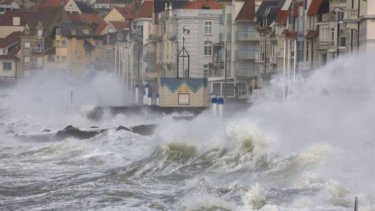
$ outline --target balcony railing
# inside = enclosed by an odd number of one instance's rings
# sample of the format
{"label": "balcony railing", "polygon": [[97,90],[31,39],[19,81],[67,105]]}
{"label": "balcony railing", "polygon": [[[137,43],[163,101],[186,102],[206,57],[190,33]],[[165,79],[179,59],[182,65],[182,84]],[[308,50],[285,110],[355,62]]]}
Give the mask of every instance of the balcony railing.
{"label": "balcony railing", "polygon": [[257,32],[255,31],[238,31],[240,32],[236,32],[236,39],[239,41],[257,41],[259,40],[259,36]]}
{"label": "balcony railing", "polygon": [[255,77],[259,76],[259,70],[255,68],[236,68],[235,73],[236,76],[239,77]]}
{"label": "balcony railing", "polygon": [[35,47],[31,48],[32,52],[39,52],[40,53],[44,51],[44,48],[42,47]]}
{"label": "balcony railing", "polygon": [[256,54],[259,52],[256,50],[237,50],[236,53],[236,59],[249,59],[254,60],[256,58]]}

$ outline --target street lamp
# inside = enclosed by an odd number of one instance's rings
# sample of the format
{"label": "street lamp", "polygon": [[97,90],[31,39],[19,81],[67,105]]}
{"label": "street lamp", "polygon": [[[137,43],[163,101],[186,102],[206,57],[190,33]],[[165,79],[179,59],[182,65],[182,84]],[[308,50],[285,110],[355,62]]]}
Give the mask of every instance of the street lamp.
{"label": "street lamp", "polygon": [[339,42],[340,34],[340,24],[342,21],[340,23],[339,18],[340,20],[340,14],[342,14],[343,10],[344,9],[340,8],[336,7],[335,9],[334,7],[334,10],[336,14],[336,25],[337,29],[336,38],[336,56],[338,59],[339,55],[339,48],[340,40]]}

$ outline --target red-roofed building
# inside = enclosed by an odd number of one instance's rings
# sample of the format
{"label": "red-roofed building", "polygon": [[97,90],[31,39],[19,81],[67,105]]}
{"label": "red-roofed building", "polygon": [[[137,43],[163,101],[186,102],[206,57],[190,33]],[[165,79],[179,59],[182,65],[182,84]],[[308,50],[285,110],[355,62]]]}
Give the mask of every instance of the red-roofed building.
{"label": "red-roofed building", "polygon": [[14,79],[18,77],[19,73],[19,63],[20,41],[20,36],[23,32],[13,32],[0,41],[0,79]]}
{"label": "red-roofed building", "polygon": [[125,7],[119,8],[121,7],[114,7],[104,18],[104,19],[107,23],[113,21],[130,21],[136,18],[136,13],[133,8],[129,7]]}

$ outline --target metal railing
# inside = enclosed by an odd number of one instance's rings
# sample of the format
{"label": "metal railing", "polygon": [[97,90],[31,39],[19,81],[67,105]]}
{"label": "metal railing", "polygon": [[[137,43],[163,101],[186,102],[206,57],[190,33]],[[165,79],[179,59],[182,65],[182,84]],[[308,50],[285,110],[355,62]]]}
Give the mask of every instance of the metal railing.
{"label": "metal railing", "polygon": [[236,32],[236,39],[240,41],[257,41],[259,40],[259,36],[257,32],[255,31],[238,31],[240,32]]}
{"label": "metal railing", "polygon": [[252,60],[256,59],[256,55],[258,52],[258,50],[237,50],[235,53],[236,59],[252,59]]}
{"label": "metal railing", "polygon": [[236,76],[239,77],[255,77],[259,76],[259,70],[255,68],[236,68],[235,73]]}

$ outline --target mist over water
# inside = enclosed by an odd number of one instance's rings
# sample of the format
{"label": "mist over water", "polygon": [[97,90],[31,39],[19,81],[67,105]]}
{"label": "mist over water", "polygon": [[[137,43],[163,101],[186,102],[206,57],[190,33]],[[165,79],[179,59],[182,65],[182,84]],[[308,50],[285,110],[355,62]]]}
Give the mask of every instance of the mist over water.
{"label": "mist over water", "polygon": [[[372,162],[375,158],[375,108],[375,73],[371,65],[373,54],[363,54],[350,57],[344,56],[305,77],[298,75],[296,79],[290,82],[290,92],[284,101],[281,96],[282,76],[275,77],[271,85],[249,110],[234,112],[223,119],[212,117],[208,110],[191,121],[174,121],[170,115],[105,114],[102,120],[95,122],[87,118],[88,110],[96,106],[130,105],[132,97],[124,91],[124,85],[109,74],[99,73],[84,80],[76,80],[64,75],[44,74],[20,83],[12,89],[1,91],[0,106],[0,208],[7,210],[231,210],[353,210],[354,196],[360,196],[360,210],[375,210],[375,168]],[[69,139],[44,141],[20,139],[19,134],[39,134],[44,129],[59,130],[68,125],[87,128],[93,125],[103,128],[113,128],[88,140]],[[126,131],[115,131],[119,125],[130,126],[145,123],[159,124],[154,136],[142,136]],[[73,89],[73,104],[69,99]]]}

